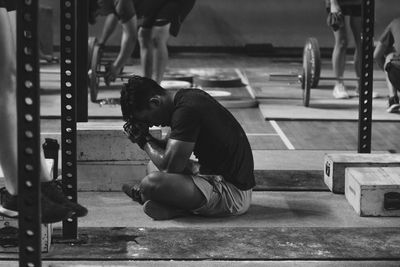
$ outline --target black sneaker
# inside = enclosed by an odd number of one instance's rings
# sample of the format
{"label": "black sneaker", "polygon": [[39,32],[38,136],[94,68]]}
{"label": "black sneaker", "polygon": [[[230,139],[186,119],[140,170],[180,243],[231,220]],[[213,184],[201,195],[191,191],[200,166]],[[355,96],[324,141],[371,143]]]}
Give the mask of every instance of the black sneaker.
{"label": "black sneaker", "polygon": [[127,184],[123,184],[122,189],[123,192],[127,195],[134,201],[138,202],[139,204],[143,205],[144,203],[141,197],[140,185],[138,184],[131,186]]}
{"label": "black sneaker", "polygon": [[399,99],[397,95],[395,96],[389,97],[388,104],[389,108],[388,106],[387,112],[391,113],[395,113],[399,111],[400,109]]}
{"label": "black sneaker", "polygon": [[71,201],[64,195],[61,189],[57,186],[56,182],[52,181],[48,182],[42,182],[41,185],[42,194],[44,195],[52,201],[65,207],[71,209],[76,217],[82,217],[87,215],[88,211],[86,208],[79,204]]}
{"label": "black sneaker", "polygon": [[[60,205],[53,202],[46,197],[47,196],[42,195],[41,199],[42,217],[42,223],[54,223],[62,221],[67,219],[74,214],[72,210]],[[0,215],[10,218],[18,218],[18,197],[10,195],[5,189],[2,193],[2,203],[0,207]]]}

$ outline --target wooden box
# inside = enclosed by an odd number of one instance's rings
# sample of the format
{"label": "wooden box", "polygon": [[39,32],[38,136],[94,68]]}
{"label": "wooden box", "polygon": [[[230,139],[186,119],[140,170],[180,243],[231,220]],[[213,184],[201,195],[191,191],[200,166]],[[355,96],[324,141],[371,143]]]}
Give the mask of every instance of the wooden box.
{"label": "wooden box", "polygon": [[352,154],[326,154],[324,161],[324,179],[325,183],[328,187],[333,193],[337,193],[344,194],[344,186],[345,168],[350,167],[379,167],[400,166],[400,154],[389,154],[391,153],[383,154]]}
{"label": "wooden box", "polygon": [[345,174],[345,194],[346,198],[350,204],[360,216],[400,216],[400,167],[381,167],[373,168],[369,167],[367,168],[347,168]]}

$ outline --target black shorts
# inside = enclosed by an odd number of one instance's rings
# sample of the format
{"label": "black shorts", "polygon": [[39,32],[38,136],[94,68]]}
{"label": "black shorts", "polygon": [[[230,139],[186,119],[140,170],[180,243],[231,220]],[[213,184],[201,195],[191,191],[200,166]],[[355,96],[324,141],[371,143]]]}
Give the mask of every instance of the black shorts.
{"label": "black shorts", "polygon": [[[361,5],[348,5],[344,6],[340,6],[340,8],[342,12],[343,15],[348,16],[357,17],[361,17],[362,9]],[[330,13],[330,7],[327,7],[327,13]]]}
{"label": "black shorts", "polygon": [[385,69],[388,74],[388,77],[390,81],[394,88],[400,91],[400,56],[398,56],[393,59],[387,64]]}
{"label": "black shorts", "polygon": [[0,8],[4,8],[8,11],[11,11],[16,10],[16,0],[0,0]]}
{"label": "black shorts", "polygon": [[177,36],[179,32],[180,27],[182,23],[194,6],[195,0],[142,0],[138,5],[138,26],[145,28],[151,28],[155,26],[162,26],[171,23],[170,32],[171,36]]}

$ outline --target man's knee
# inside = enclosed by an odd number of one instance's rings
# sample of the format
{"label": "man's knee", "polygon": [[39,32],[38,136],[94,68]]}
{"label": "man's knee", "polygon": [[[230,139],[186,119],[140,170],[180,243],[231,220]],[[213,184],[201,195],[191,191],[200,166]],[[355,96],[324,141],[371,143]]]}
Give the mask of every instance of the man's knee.
{"label": "man's knee", "polygon": [[169,37],[169,33],[170,23],[167,24],[162,26],[157,26],[153,27],[153,36],[152,36],[155,46],[166,45]]}
{"label": "man's knee", "polygon": [[147,47],[151,45],[152,39],[152,30],[148,28],[140,27],[138,31],[138,40],[139,42],[141,47]]}

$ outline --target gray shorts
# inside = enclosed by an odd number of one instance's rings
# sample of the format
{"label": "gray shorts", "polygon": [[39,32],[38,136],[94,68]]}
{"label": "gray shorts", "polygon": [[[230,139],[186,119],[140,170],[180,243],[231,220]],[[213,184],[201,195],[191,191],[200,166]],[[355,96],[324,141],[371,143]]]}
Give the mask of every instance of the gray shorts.
{"label": "gray shorts", "polygon": [[222,176],[218,175],[206,175],[198,174],[192,176],[193,181],[206,198],[206,203],[201,207],[192,211],[195,214],[206,216],[214,216],[218,217],[240,215],[246,212],[250,207],[252,195],[252,189],[244,191],[239,189],[232,184],[224,180]]}

